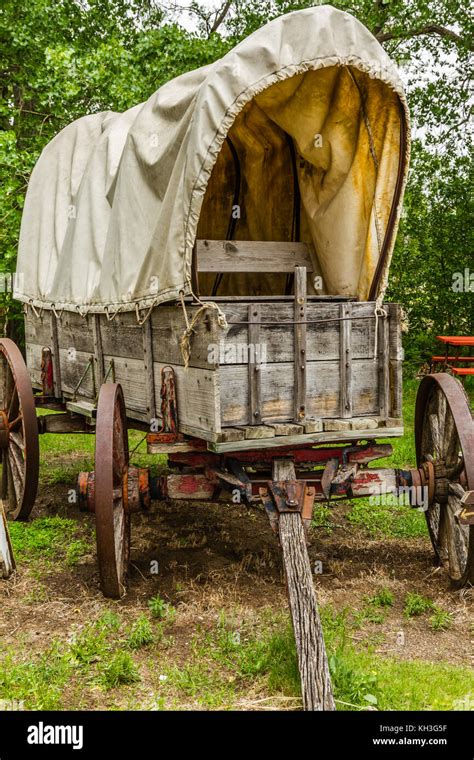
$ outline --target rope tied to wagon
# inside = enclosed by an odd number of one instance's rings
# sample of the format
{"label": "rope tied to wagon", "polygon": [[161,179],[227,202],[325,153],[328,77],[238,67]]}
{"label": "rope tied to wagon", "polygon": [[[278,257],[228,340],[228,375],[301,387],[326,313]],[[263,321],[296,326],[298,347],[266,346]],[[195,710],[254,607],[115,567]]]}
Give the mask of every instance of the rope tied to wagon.
{"label": "rope tied to wagon", "polygon": [[193,292],[192,295],[200,305],[190,322],[186,309],[183,290],[180,294],[181,303],[186,324],[186,329],[179,341],[180,348],[184,363],[185,370],[189,365],[189,361],[191,354],[191,342],[192,336],[195,332],[195,328],[202,319],[207,310],[213,310],[217,315],[217,323],[221,329],[225,329],[229,326],[225,315],[216,302],[209,302],[203,303]]}

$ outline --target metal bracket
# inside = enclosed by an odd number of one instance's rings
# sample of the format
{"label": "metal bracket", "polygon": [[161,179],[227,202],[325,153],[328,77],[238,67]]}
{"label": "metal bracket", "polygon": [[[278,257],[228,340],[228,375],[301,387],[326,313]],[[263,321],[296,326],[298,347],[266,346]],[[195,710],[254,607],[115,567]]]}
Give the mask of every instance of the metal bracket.
{"label": "metal bracket", "polygon": [[94,372],[94,357],[90,356],[89,360],[80,378],[73,391],[73,395],[72,400],[75,401],[77,400],[77,393],[83,382],[89,370],[92,370],[93,388],[93,396],[96,397],[95,379]]}
{"label": "metal bracket", "polygon": [[112,358],[109,363],[108,369],[107,370],[104,375],[103,382],[107,382],[107,380],[110,374],[112,375],[112,381],[114,384],[116,380],[115,375],[115,366],[114,359]]}
{"label": "metal bracket", "polygon": [[306,530],[311,522],[316,491],[315,487],[307,485],[306,481],[302,480],[294,480],[292,481],[273,481],[269,482],[267,487],[259,488],[259,496],[268,516],[272,529],[276,534],[278,531],[278,526],[279,514],[286,513],[300,512]]}
{"label": "metal bracket", "polygon": [[306,482],[301,480],[286,480],[284,481],[270,481],[268,485],[270,493],[272,497],[277,510],[280,513],[302,511],[304,492]]}

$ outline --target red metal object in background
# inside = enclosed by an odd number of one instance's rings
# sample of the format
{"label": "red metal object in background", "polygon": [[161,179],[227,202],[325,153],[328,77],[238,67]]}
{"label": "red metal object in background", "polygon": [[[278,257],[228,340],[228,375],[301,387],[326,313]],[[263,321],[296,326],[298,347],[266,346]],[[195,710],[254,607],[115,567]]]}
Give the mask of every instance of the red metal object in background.
{"label": "red metal object in background", "polygon": [[205,449],[201,452],[172,452],[168,455],[169,465],[184,465],[190,467],[199,467],[210,466],[220,460],[223,461],[227,458],[237,459],[241,464],[252,466],[266,466],[270,468],[275,456],[291,456],[294,461],[296,467],[321,464],[323,467],[329,459],[335,459],[342,464],[343,462],[365,464],[380,458],[389,456],[394,452],[391,444],[372,444],[357,446],[322,447],[316,448],[305,444],[298,448],[290,446],[286,447],[278,447],[277,451],[273,449],[264,449],[233,452],[227,455],[221,455],[210,452]]}

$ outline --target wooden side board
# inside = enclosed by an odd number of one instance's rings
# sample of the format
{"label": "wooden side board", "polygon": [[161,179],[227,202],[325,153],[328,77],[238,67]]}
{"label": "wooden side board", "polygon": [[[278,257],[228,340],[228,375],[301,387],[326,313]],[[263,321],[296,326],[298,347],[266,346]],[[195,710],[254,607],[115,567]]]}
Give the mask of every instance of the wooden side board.
{"label": "wooden side board", "polygon": [[[218,303],[227,316],[228,330],[224,332],[218,328],[215,314],[210,310],[206,318],[196,325],[192,339],[190,365],[195,367],[214,368],[218,365],[231,365],[247,362],[235,361],[252,347],[249,320],[249,303],[233,302]],[[294,307],[292,303],[263,301],[258,304],[260,313],[259,342],[267,363],[292,362],[294,358]],[[339,304],[308,301],[306,308],[306,329],[307,361],[339,360],[340,350],[340,311]],[[186,325],[181,306],[164,305],[153,310],[151,317],[154,353],[170,364],[185,364],[179,346],[179,341],[184,332]],[[373,317],[373,304],[363,303],[354,303],[351,336],[351,352],[355,359],[372,357],[375,349],[375,321]],[[189,319],[195,312],[195,307],[188,307]]]}
{"label": "wooden side board", "polygon": [[[123,386],[129,416],[142,422],[160,417],[161,368],[170,364],[175,370],[180,431],[213,442],[222,440],[226,429],[229,437],[240,438],[239,430],[243,427],[288,425],[294,422],[294,402],[295,310],[292,301],[263,301],[258,304],[258,324],[249,324],[249,303],[239,301],[219,302],[230,325],[225,333],[218,327],[214,311],[210,310],[196,325],[191,344],[190,366],[185,369],[179,342],[186,325],[181,305],[167,304],[155,308],[146,327],[138,324],[134,312],[122,313],[109,322],[105,315],[82,317],[78,314],[65,312],[57,323],[57,348],[60,358],[60,378],[62,397],[71,402],[74,397],[93,404],[96,399],[101,379],[114,379]],[[379,319],[377,345],[375,339],[374,303],[357,303],[312,302],[308,300],[305,309],[306,419],[301,420],[305,434],[323,432],[322,421],[367,418],[399,418],[401,414],[401,345],[400,308],[395,303],[388,306],[389,320]],[[41,387],[41,348],[52,345],[51,313],[44,311],[41,319],[29,312],[26,321],[27,362],[34,386]],[[259,364],[258,397],[250,398],[249,364],[253,368]],[[190,320],[198,307],[188,305]],[[260,351],[252,355],[256,337]],[[250,411],[256,404],[259,412],[258,418]],[[271,438],[280,438],[276,426]]]}
{"label": "wooden side board", "polygon": [[[340,418],[340,409],[341,380],[339,372],[339,362],[335,361],[307,362],[306,387],[306,415],[321,418]],[[293,363],[286,362],[263,366],[260,371],[261,379],[261,419],[263,423],[292,420],[294,391],[293,381]],[[222,425],[252,424],[254,420],[250,419],[249,408],[249,387],[246,381],[247,373],[246,367],[242,365],[234,366],[228,365],[220,368]],[[354,416],[371,415],[378,414],[378,365],[371,359],[363,359],[352,362],[352,410]]]}

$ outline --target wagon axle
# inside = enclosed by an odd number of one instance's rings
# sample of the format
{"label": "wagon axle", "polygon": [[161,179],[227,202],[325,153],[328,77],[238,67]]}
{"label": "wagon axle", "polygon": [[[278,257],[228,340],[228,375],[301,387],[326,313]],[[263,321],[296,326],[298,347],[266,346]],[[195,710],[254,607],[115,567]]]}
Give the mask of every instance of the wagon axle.
{"label": "wagon axle", "polygon": [[[304,519],[310,519],[314,502],[345,498],[362,498],[381,493],[406,494],[409,505],[414,508],[431,506],[434,502],[447,503],[449,496],[449,482],[445,464],[427,461],[419,468],[404,470],[394,468],[370,469],[356,465],[344,465],[333,467],[333,459],[329,458],[324,469],[299,472],[305,477],[282,483],[269,480],[262,474],[253,473],[250,477],[240,464],[240,477],[225,469],[240,463],[232,457],[229,462],[195,471],[157,476],[151,475],[149,469],[129,466],[124,469],[122,483],[111,491],[113,500],[121,499],[125,510],[130,513],[149,509],[152,501],[175,499],[198,499],[218,497],[223,490],[249,505],[262,502],[266,507],[271,500],[278,513],[289,511],[300,511]],[[79,473],[77,481],[77,501],[81,511],[95,512],[95,471]],[[467,491],[462,502],[467,506],[474,504],[474,492]],[[466,478],[463,470],[459,475],[460,485]],[[286,458],[294,464],[294,457]],[[331,480],[327,482],[328,469]]]}

